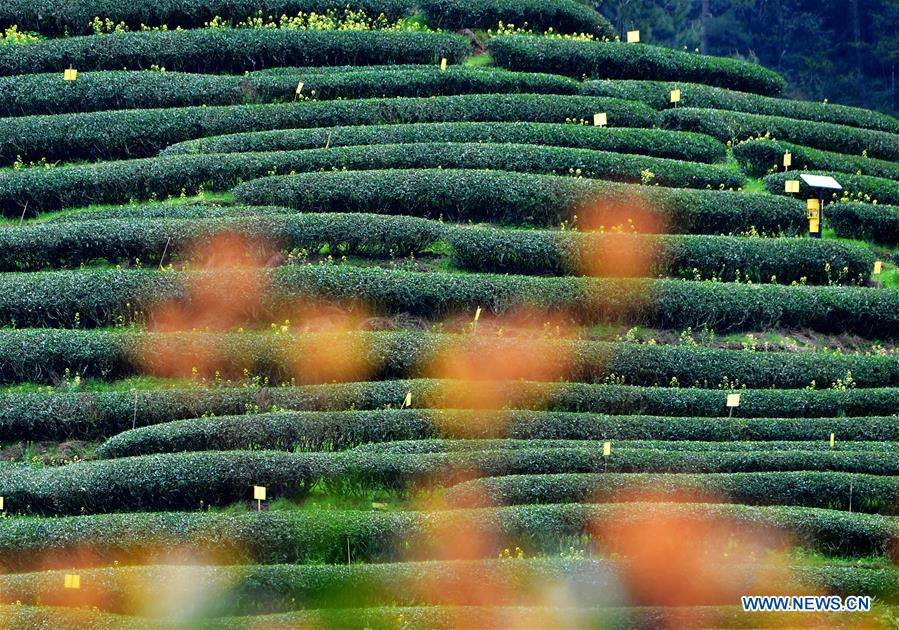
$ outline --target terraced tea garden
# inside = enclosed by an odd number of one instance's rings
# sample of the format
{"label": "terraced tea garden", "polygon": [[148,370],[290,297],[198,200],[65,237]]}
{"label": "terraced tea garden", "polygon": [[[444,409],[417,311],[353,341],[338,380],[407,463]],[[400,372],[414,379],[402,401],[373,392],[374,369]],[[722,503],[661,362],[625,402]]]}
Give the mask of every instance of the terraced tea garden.
{"label": "terraced tea garden", "polygon": [[[570,0],[246,0],[6,0],[0,8],[0,533],[0,628],[488,628],[897,627],[899,599],[899,121],[887,114],[824,102],[787,100],[783,76],[752,63],[633,43],[590,7]],[[872,607],[864,612],[742,612],[741,595],[868,596]],[[843,187],[822,196],[801,175],[833,176]],[[817,238],[810,238],[810,200],[824,200]]]}

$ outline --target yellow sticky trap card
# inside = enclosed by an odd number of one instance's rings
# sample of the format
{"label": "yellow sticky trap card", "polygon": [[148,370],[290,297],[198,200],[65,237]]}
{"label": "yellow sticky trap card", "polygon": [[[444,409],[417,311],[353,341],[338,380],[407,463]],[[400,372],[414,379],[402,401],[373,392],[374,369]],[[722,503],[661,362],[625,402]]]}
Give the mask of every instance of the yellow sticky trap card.
{"label": "yellow sticky trap card", "polygon": [[594,126],[598,126],[600,127],[607,126],[608,122],[607,115],[606,113],[596,113],[594,116]]}
{"label": "yellow sticky trap card", "polygon": [[412,395],[411,391],[409,391],[406,396],[403,403],[403,407],[410,408],[412,404]]}
{"label": "yellow sticky trap card", "polygon": [[[874,267],[873,271],[874,275],[880,275],[882,272],[883,268],[883,264],[881,261],[877,261],[874,263]],[[0,509],[2,509],[2,498],[0,498]]]}
{"label": "yellow sticky trap card", "polygon": [[830,447],[832,450],[835,446],[835,435],[836,434],[832,433],[830,435]]}
{"label": "yellow sticky trap card", "polygon": [[475,323],[476,322],[478,322],[481,314],[481,307],[477,307],[474,318]]}
{"label": "yellow sticky trap card", "polygon": [[76,81],[78,76],[78,70],[70,68],[65,70],[64,71],[64,81]]}
{"label": "yellow sticky trap card", "polygon": [[296,94],[297,96],[301,95],[302,92],[304,87],[304,82],[300,81],[297,86],[296,89]]}
{"label": "yellow sticky trap card", "polygon": [[816,199],[807,199],[807,218],[810,220],[816,220],[820,218],[820,200]]}
{"label": "yellow sticky trap card", "polygon": [[627,32],[627,36],[626,37],[627,43],[640,43],[640,30],[632,30]]}
{"label": "yellow sticky trap card", "polygon": [[4,509],[4,497],[0,496],[0,511],[3,511]]}
{"label": "yellow sticky trap card", "polygon": [[792,166],[792,154],[789,152],[785,152],[783,158],[783,166],[788,168],[788,167]]}
{"label": "yellow sticky trap card", "polygon": [[446,71],[448,65],[448,61],[445,57],[441,59],[440,66],[440,70],[441,72]]}
{"label": "yellow sticky trap card", "polygon": [[261,501],[266,500],[267,492],[267,488],[264,486],[254,486],[254,500]]}
{"label": "yellow sticky trap card", "polygon": [[670,92],[670,103],[679,103],[681,100],[681,92],[679,89],[675,89]]}
{"label": "yellow sticky trap card", "polygon": [[608,458],[611,454],[611,446],[612,446],[610,441],[607,441],[603,443],[603,456]]}
{"label": "yellow sticky trap card", "polygon": [[735,408],[740,406],[741,396],[738,392],[733,394],[728,394],[726,404],[728,408]]}
{"label": "yellow sticky trap card", "polygon": [[388,504],[381,502],[372,502],[371,507],[376,510],[384,510],[388,509]]}
{"label": "yellow sticky trap card", "polygon": [[785,193],[800,193],[800,180],[785,180]]}
{"label": "yellow sticky trap card", "polygon": [[64,581],[64,589],[80,589],[80,575],[76,574],[65,574]]}

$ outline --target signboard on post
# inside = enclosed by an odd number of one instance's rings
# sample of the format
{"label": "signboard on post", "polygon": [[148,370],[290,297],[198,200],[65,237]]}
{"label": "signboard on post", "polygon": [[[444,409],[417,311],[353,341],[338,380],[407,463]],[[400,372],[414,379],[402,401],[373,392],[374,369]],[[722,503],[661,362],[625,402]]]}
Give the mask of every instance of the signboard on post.
{"label": "signboard on post", "polygon": [[640,30],[632,30],[627,32],[626,39],[627,43],[631,44],[640,42]]}
{"label": "signboard on post", "polygon": [[607,126],[608,122],[607,113],[596,113],[594,116],[594,126],[602,127]]}

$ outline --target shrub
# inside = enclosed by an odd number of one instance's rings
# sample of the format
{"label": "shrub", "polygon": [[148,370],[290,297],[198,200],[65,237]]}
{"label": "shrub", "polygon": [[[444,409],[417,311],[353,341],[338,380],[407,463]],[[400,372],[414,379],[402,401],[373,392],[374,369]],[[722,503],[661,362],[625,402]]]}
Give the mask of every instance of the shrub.
{"label": "shrub", "polygon": [[23,223],[23,226],[52,225],[64,223],[95,222],[104,219],[116,220],[131,219],[144,220],[148,219],[195,220],[215,220],[222,219],[229,220],[252,219],[259,217],[280,217],[296,214],[293,209],[281,207],[246,206],[234,205],[217,205],[213,202],[207,203],[175,203],[161,203],[135,204],[116,207],[87,208],[74,212],[60,213],[42,217],[39,222]]}
{"label": "shrub", "polygon": [[496,95],[468,95],[428,98],[393,98],[287,104],[174,108],[149,110],[131,110],[12,118],[5,120],[0,128],[0,159],[11,163],[19,157],[33,160],[115,159],[152,155],[168,145],[192,139],[238,132],[293,128],[394,123],[466,121],[524,122],[564,122],[566,118],[589,118],[597,111],[608,111],[611,125],[618,126],[651,127],[654,123],[656,113],[641,104],[598,97],[528,94],[500,94]]}
{"label": "shrub", "polygon": [[0,271],[37,271],[47,268],[74,268],[98,259],[119,263],[138,259],[146,265],[180,260],[194,251],[207,252],[211,239],[224,232],[241,234],[271,251],[290,249],[383,257],[406,257],[446,241],[453,247],[448,257],[456,265],[470,271],[530,274],[579,275],[610,277],[646,277],[665,276],[748,280],[757,283],[802,281],[814,284],[861,283],[869,277],[876,257],[868,249],[841,243],[799,239],[770,239],[702,236],[650,236],[546,230],[532,231],[454,226],[436,221],[405,216],[361,214],[274,214],[264,207],[262,215],[224,217],[212,219],[160,219],[148,217],[50,222],[0,232]]}
{"label": "shrub", "polygon": [[303,497],[317,484],[324,484],[337,493],[452,485],[471,478],[510,475],[591,472],[669,472],[840,471],[894,476],[899,467],[899,453],[841,451],[721,452],[616,449],[614,457],[607,460],[598,449],[531,449],[394,455],[348,451],[337,453],[289,453],[269,451],[237,451],[164,454],[75,463],[64,467],[19,467],[0,479],[0,489],[10,512],[24,514],[64,515],[104,513],[116,511],[191,510],[201,506],[219,506],[250,498],[251,485],[265,485],[273,497]]}
{"label": "shrub", "polygon": [[379,97],[416,97],[478,93],[542,93],[575,94],[578,85],[570,79],[548,75],[517,73],[494,69],[449,68],[442,73],[437,66],[422,66],[415,69],[389,71],[376,67],[361,67],[351,71],[313,73],[308,76],[302,67],[283,74],[209,75],[174,72],[81,72],[75,82],[64,82],[58,73],[0,77],[0,90],[6,97],[0,104],[0,116],[73,113],[113,110],[283,102],[295,100],[298,80],[304,81],[303,95],[319,100],[348,99]]}
{"label": "shrub", "polygon": [[899,509],[899,482],[895,478],[827,472],[754,472],[750,473],[695,474],[583,474],[523,475],[479,479],[452,487],[447,492],[448,503],[456,507],[479,507],[522,504],[604,502],[617,502],[645,495],[657,500],[683,501],[686,496],[692,501],[713,503],[724,500],[746,505],[795,505],[833,509],[848,509],[851,484],[854,510],[872,513],[896,514]]}
{"label": "shrub", "polygon": [[822,170],[861,174],[899,180],[899,167],[895,162],[818,150],[789,143],[766,140],[749,140],[736,145],[733,152],[745,172],[758,177],[782,170],[783,156],[789,151],[792,155],[793,168],[797,170]]}
{"label": "shrub", "polygon": [[432,64],[444,57],[451,63],[457,63],[467,57],[470,50],[468,42],[462,37],[446,33],[380,31],[359,31],[264,29],[223,29],[113,33],[104,35],[51,39],[24,46],[0,47],[0,75],[5,76],[47,72],[61,72],[64,68],[73,67],[85,72],[99,70],[150,70],[153,66],[165,67],[168,71],[233,74],[270,67],[289,66],[411,64]]}
{"label": "shrub", "polygon": [[860,283],[870,276],[876,256],[866,248],[836,243],[805,239],[769,239],[710,236],[647,236],[623,234],[602,234],[565,231],[516,231],[478,227],[454,229],[445,236],[453,247],[453,261],[470,271],[530,274],[565,274],[622,277],[657,276],[678,276],[691,279],[697,276],[707,279],[714,277],[727,280],[741,279],[764,283],[772,282],[772,276],[780,283],[800,282],[804,277],[810,284]]}
{"label": "shrub", "polygon": [[[605,440],[587,439],[547,439],[539,438],[497,438],[455,439],[439,438],[406,440],[391,442],[370,442],[353,447],[353,451],[359,452],[389,454],[414,454],[527,449],[601,448]],[[614,442],[616,448],[686,451],[716,451],[733,452],[756,451],[831,451],[828,441],[815,441],[729,441],[717,442],[699,441],[637,440],[616,440]],[[890,442],[879,442],[858,441],[854,442],[840,442],[839,450],[890,452],[895,446]],[[817,433],[815,437],[819,439],[821,434]],[[767,420],[759,420],[760,424]]]}
{"label": "shrub", "polygon": [[661,125],[669,129],[700,132],[722,140],[740,141],[765,136],[770,136],[793,143],[835,152],[860,155],[864,153],[872,157],[893,160],[899,159],[899,134],[850,127],[821,122],[809,122],[780,117],[716,110],[688,108],[676,108],[661,113]]}
{"label": "shrub", "polygon": [[[547,358],[542,366],[519,363],[506,375],[473,368],[468,390],[490,399],[493,381],[515,379],[538,381],[557,377],[586,384],[614,380],[634,385],[668,385],[674,380],[683,387],[732,388],[735,381],[750,388],[826,388],[850,374],[858,387],[896,387],[899,382],[899,366],[893,357],[823,353],[751,352],[677,346],[539,339],[489,338],[404,332],[298,335],[184,333],[178,334],[43,329],[39,330],[0,330],[0,382],[53,382],[68,369],[84,378],[114,379],[139,374],[191,377],[195,366],[201,376],[212,378],[216,370],[222,378],[244,378],[246,372],[272,383],[315,383],[364,379],[377,380],[445,375],[434,364],[435,359],[450,352],[461,357],[520,356],[522,351]],[[592,389],[548,393],[547,408],[563,407],[578,411],[601,411],[605,406],[650,405],[654,411],[674,407],[673,415],[694,412],[718,414],[724,409],[720,391],[709,393],[683,392],[675,388],[636,395],[628,389],[603,402]],[[864,413],[864,392],[833,392],[755,394],[748,416],[772,409],[771,415],[813,416],[819,414]],[[357,350],[358,371],[336,375],[312,362],[302,363],[296,357],[315,356],[318,348],[348,343]],[[871,397],[883,414],[890,414],[891,395],[882,392]],[[170,356],[197,357],[197,366],[184,365],[167,360]],[[459,400],[458,389],[443,394],[450,402]],[[212,367],[199,360],[203,357],[215,357]],[[792,406],[777,412],[784,399]],[[659,397],[670,397],[670,401],[659,403]],[[405,392],[394,403],[402,402]]]}
{"label": "shrub", "polygon": [[[830,449],[826,437],[832,432],[840,436],[840,452],[848,449],[845,440],[868,439],[892,440],[899,432],[890,417],[795,419],[740,419],[639,416],[606,416],[597,414],[529,411],[485,411],[396,410],[333,412],[294,412],[181,420],[125,431],[109,439],[98,448],[97,455],[103,459],[174,452],[258,449],[318,451],[347,449],[361,444],[442,438],[453,440],[477,438],[471,450],[510,449],[506,441],[490,439],[509,437],[519,441],[519,448],[594,448],[601,451],[601,445],[579,442],[587,439],[684,441],[685,450],[710,451],[775,450],[809,451]],[[616,449],[663,449],[680,450],[674,442],[616,442]],[[859,442],[848,450],[890,451],[895,447],[888,442]],[[440,452],[445,449],[389,449],[376,449],[378,453],[407,454]],[[790,440],[780,450],[754,440]],[[724,440],[723,444],[700,442],[695,440]],[[543,440],[566,440],[562,443],[544,443]],[[816,444],[799,440],[820,440]]]}
{"label": "shrub", "polygon": [[331,251],[374,256],[405,256],[419,252],[441,238],[449,228],[438,222],[417,218],[343,213],[339,214],[311,214],[275,215],[197,220],[156,220],[145,218],[57,222],[0,231],[0,270],[38,270],[48,267],[74,268],[99,258],[112,262],[122,262],[136,259],[153,264],[173,261],[193,251],[209,252],[210,240],[224,232],[241,234],[266,249],[306,249],[316,253],[329,246]]}
{"label": "shrub", "polygon": [[899,206],[877,205],[866,203],[854,203],[844,202],[829,205],[826,210],[827,221],[839,237],[866,240],[882,245],[894,247],[899,245]]}
{"label": "shrub", "polygon": [[235,23],[254,17],[258,14],[275,15],[316,12],[321,14],[328,10],[345,6],[375,16],[383,13],[388,20],[395,21],[410,14],[414,8],[414,3],[404,0],[269,0],[205,0],[201,3],[184,0],[92,0],[88,2],[72,2],[65,0],[7,0],[0,9],[0,26],[17,24],[22,28],[53,36],[93,34],[91,22],[96,17],[118,24],[122,22],[134,31],[144,25],[188,29],[202,26],[216,17]]}
{"label": "shrub", "polygon": [[676,89],[682,91],[679,107],[706,108],[785,117],[818,122],[826,122],[895,133],[899,133],[899,122],[893,117],[879,112],[848,106],[767,97],[756,94],[735,91],[697,83],[618,80],[585,81],[581,87],[581,94],[612,97],[640,101],[658,110],[671,108],[670,93]]}
{"label": "shrub", "polygon": [[[573,383],[502,382],[480,383],[434,380],[418,380],[328,384],[297,387],[229,387],[87,392],[0,394],[0,441],[8,442],[20,439],[62,441],[73,439],[94,440],[113,436],[131,428],[155,425],[209,414],[219,416],[286,409],[336,413],[346,409],[371,410],[371,417],[401,413],[381,410],[399,407],[410,391],[413,406],[423,409],[449,409],[461,406],[458,394],[461,390],[475,395],[465,397],[465,407],[496,407],[594,414],[696,417],[698,432],[710,427],[707,437],[725,435],[713,431],[734,431],[744,439],[799,437],[805,439],[835,431],[840,437],[840,448],[845,448],[847,436],[867,440],[897,440],[897,425],[889,419],[899,403],[897,389],[741,390],[741,404],[736,414],[740,419],[732,423],[712,420],[728,414],[724,391],[690,388],[646,387]],[[591,425],[545,424],[533,425],[536,432],[547,430],[547,435],[590,438]],[[744,418],[825,418],[794,423],[781,421],[743,422]],[[578,416],[559,413],[543,417],[564,420]],[[343,414],[321,414],[313,417],[342,419]],[[869,415],[858,423],[844,420]],[[669,420],[672,427],[682,427],[681,422]],[[831,421],[833,430],[820,426]]]}
{"label": "shrub", "polygon": [[634,45],[616,42],[608,43],[574,41],[523,36],[504,36],[490,39],[488,48],[498,66],[522,71],[559,73],[578,78],[585,77],[604,79],[645,79],[667,81],[692,81],[731,89],[770,95],[779,94],[787,84],[782,76],[762,66],[737,60],[703,56],[650,45]]}
{"label": "shrub", "polygon": [[807,229],[804,203],[766,195],[724,191],[683,190],[630,186],[579,179],[479,171],[394,171],[307,175],[259,180],[238,186],[233,193],[243,203],[269,203],[263,200],[278,199],[280,204],[306,212],[325,207],[361,212],[370,211],[399,214],[414,212],[433,218],[443,217],[455,221],[482,220],[510,224],[559,225],[561,221],[575,221],[589,228],[620,227],[646,232],[693,232],[714,234],[744,230],[752,226],[770,232],[800,233]]}
{"label": "shrub", "polygon": [[[327,627],[373,627],[369,624],[349,626],[350,619],[372,615],[374,606],[392,606],[394,626],[398,617],[407,622],[404,605],[453,606],[442,612],[448,618],[455,616],[461,626],[472,624],[468,606],[483,602],[481,588],[471,589],[472,580],[485,589],[498,589],[491,603],[497,610],[491,615],[481,608],[475,619],[512,617],[526,610],[517,607],[537,584],[560,583],[583,595],[578,602],[578,619],[601,614],[599,609],[588,608],[608,603],[607,587],[610,580],[624,580],[628,572],[626,561],[585,559],[521,558],[514,560],[412,562],[338,565],[170,566],[106,567],[84,571],[84,583],[107,595],[105,608],[116,613],[138,615],[146,612],[146,602],[127,595],[137,592],[152,592],[154,585],[189,582],[198,589],[213,595],[197,606],[195,617],[215,620],[196,627],[232,627],[222,623],[221,615],[245,615],[254,620],[267,613],[304,609],[307,624],[294,617],[289,627],[319,626],[326,618],[332,622]],[[783,587],[781,593],[817,593],[824,582],[829,592],[847,595],[864,592],[885,603],[896,598],[896,570],[851,566],[820,566],[813,568],[791,567],[791,584]],[[0,578],[4,601],[65,605],[69,601],[58,585],[64,574],[58,572],[7,575]],[[757,584],[758,566],[741,561],[726,561],[729,580],[741,593],[766,594],[763,586]],[[726,603],[728,596],[715,593],[688,600],[692,603]],[[615,611],[615,621],[652,618],[642,606],[639,614]],[[663,603],[650,595],[640,601],[645,604]],[[422,627],[446,627],[441,623],[431,624]],[[505,627],[501,624],[471,627]],[[265,618],[269,626],[275,619]]]}
{"label": "shrub", "polygon": [[[0,276],[0,323],[21,326],[103,326],[152,316],[154,309],[165,303],[189,299],[191,286],[202,286],[204,291],[222,291],[235,301],[234,316],[265,323],[278,320],[283,309],[299,300],[326,300],[353,310],[356,306],[371,314],[410,314],[434,320],[479,308],[502,316],[524,309],[544,314],[555,314],[581,324],[615,323],[677,329],[708,327],[716,331],[761,330],[772,328],[807,328],[824,332],[871,334],[889,338],[899,335],[899,291],[837,286],[817,287],[637,279],[551,278],[432,272],[410,272],[348,266],[305,265],[284,267],[259,275],[248,272],[164,272],[124,270],[51,272]],[[259,281],[269,292],[256,301]]]}
{"label": "shrub", "polygon": [[[425,217],[458,220],[478,219],[511,224],[557,225],[578,217],[578,224],[587,227],[623,227],[643,232],[691,232],[716,234],[756,229],[766,233],[800,234],[807,229],[804,203],[773,195],[722,191],[664,189],[659,187],[621,185],[587,179],[467,169],[392,169],[384,170],[298,174],[287,179],[254,182],[237,187],[235,194],[242,203],[257,203],[276,194],[288,206],[308,212],[322,211],[421,215]],[[229,189],[243,177],[289,171],[291,153],[202,156],[185,156],[51,169],[0,172],[0,211],[7,216],[18,217],[56,209],[179,195],[185,191]],[[161,205],[152,211],[175,217],[198,211]],[[133,216],[133,210],[111,210],[109,216]],[[209,208],[202,212],[220,214],[223,210]],[[83,216],[107,216],[94,212]]]}
{"label": "shrub", "polygon": [[[873,202],[888,204],[899,204],[899,181],[883,178],[851,174],[839,174],[836,178],[843,188],[841,193],[831,193],[829,198],[825,196],[824,202],[858,201]],[[785,188],[784,182],[789,179],[799,179],[799,172],[775,173],[764,178],[764,183],[769,192],[783,195]],[[817,198],[819,194],[818,190],[813,190],[800,180],[800,198],[811,197]],[[817,171],[805,171],[806,173],[822,175],[832,175],[832,173]],[[824,217],[828,217],[829,207],[824,210]]]}
{"label": "shrub", "polygon": [[560,33],[583,33],[610,40],[616,38],[616,30],[609,21],[590,7],[573,0],[485,0],[475,3],[464,0],[422,0],[421,7],[429,26],[447,30],[496,28],[499,22],[520,26],[529,25],[545,31],[550,30]]}
{"label": "shrub", "polygon": [[550,123],[420,123],[271,131],[228,135],[189,141],[173,145],[162,151],[161,155],[193,153],[224,153],[297,150],[333,146],[433,142],[477,142],[545,145],[639,154],[697,162],[719,162],[724,160],[726,153],[724,145],[708,136],[654,129],[612,128]]}
{"label": "shrub", "polygon": [[[122,514],[50,519],[9,518],[0,532],[0,565],[8,572],[54,566],[69,569],[80,566],[159,562],[179,551],[197,557],[225,559],[228,563],[344,563],[349,539],[352,556],[357,562],[395,560],[400,549],[407,560],[420,559],[434,552],[428,531],[459,531],[488,544],[480,548],[486,557],[495,558],[505,547],[558,553],[559,540],[567,536],[584,537],[606,522],[641,525],[654,518],[703,518],[732,529],[744,525],[762,529],[774,545],[778,540],[825,553],[853,556],[894,553],[898,526],[893,518],[810,508],[693,505],[663,506],[636,503],[631,505],[555,505],[427,512],[304,511],[300,510],[243,513],[235,515],[211,512]],[[443,557],[457,557],[459,549],[442,547]]]}

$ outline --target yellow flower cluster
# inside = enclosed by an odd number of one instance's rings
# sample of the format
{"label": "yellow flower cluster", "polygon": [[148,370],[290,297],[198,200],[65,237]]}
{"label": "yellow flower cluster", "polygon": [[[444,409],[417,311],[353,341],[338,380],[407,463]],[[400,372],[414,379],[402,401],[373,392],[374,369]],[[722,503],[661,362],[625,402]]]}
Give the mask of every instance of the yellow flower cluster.
{"label": "yellow flower cluster", "polygon": [[488,29],[486,33],[488,38],[499,36],[514,35],[521,35],[540,36],[548,38],[557,39],[581,41],[612,41],[608,38],[599,38],[589,33],[558,33],[551,26],[545,31],[534,31],[526,21],[520,27],[512,23],[505,23],[500,21],[495,29]]}
{"label": "yellow flower cluster", "polygon": [[17,25],[12,25],[4,30],[0,30],[0,45],[13,44],[22,44],[33,43],[41,40],[41,37],[32,33],[19,31]]}

